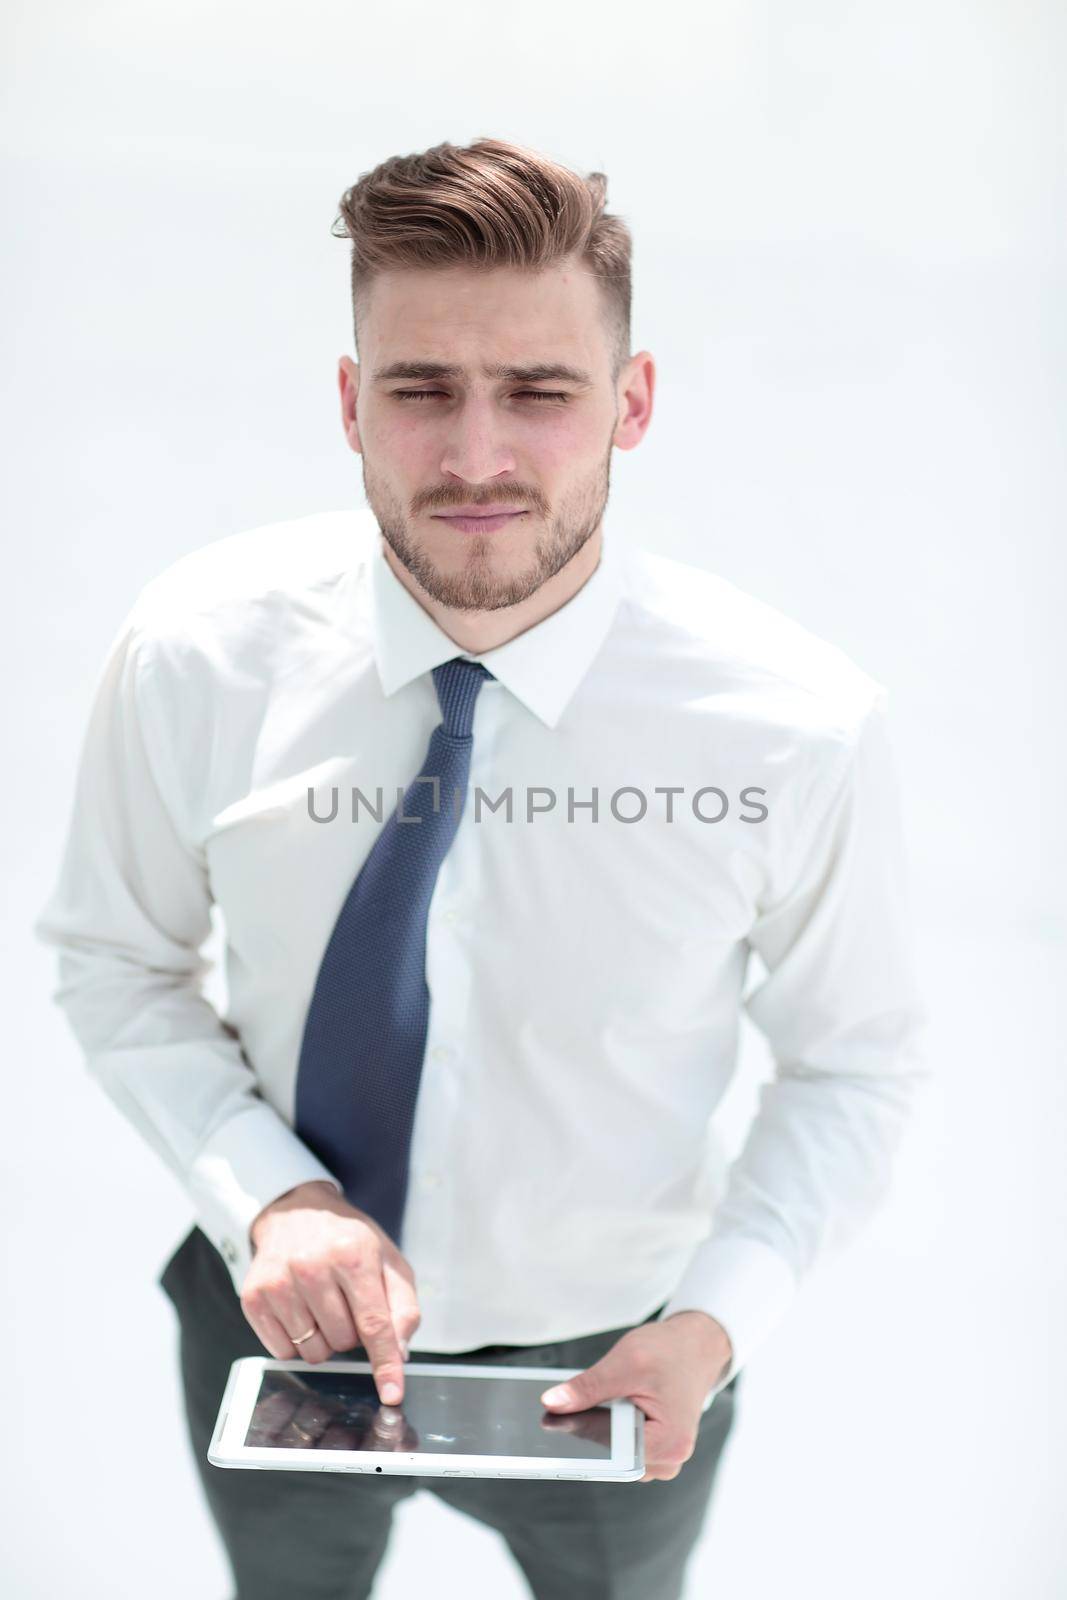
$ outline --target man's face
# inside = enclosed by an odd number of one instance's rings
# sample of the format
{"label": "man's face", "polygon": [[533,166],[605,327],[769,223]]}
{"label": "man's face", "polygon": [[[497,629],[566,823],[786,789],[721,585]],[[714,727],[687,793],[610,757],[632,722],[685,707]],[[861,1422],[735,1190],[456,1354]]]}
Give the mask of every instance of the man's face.
{"label": "man's face", "polygon": [[[397,558],[433,600],[453,609],[488,611],[520,603],[566,565],[599,528],[608,495],[611,451],[615,442],[630,448],[629,436],[617,438],[628,366],[614,385],[596,281],[586,270],[566,264],[531,275],[512,269],[483,271],[461,268],[389,272],[374,281],[361,333],[362,365],[342,359],[341,386],[348,441],[362,455],[364,491],[386,541]],[[508,519],[468,529],[443,514],[505,507]],[[431,363],[457,369],[447,377],[388,375],[397,363]],[[527,369],[538,366],[571,368],[573,375],[524,378],[493,373],[499,367]]]}

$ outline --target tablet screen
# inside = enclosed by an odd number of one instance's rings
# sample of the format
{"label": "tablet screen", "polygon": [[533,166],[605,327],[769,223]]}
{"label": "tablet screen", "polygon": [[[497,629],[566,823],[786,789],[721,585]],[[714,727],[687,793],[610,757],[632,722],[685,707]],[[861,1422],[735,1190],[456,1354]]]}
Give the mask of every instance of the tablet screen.
{"label": "tablet screen", "polygon": [[548,1413],[537,1398],[549,1380],[420,1374],[416,1364],[405,1369],[405,1398],[399,1407],[382,1407],[370,1373],[331,1372],[328,1364],[308,1372],[263,1371],[244,1445],[257,1448],[360,1451],[416,1451],[427,1453],[611,1460],[611,1410],[605,1405],[562,1416]]}

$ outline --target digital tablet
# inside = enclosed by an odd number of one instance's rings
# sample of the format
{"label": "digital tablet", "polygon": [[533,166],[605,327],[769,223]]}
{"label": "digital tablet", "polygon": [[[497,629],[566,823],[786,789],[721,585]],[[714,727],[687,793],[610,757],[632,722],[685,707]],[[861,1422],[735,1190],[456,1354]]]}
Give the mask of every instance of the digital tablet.
{"label": "digital tablet", "polygon": [[405,1365],[403,1402],[393,1408],[379,1402],[369,1361],[330,1360],[320,1364],[248,1356],[233,1362],[207,1455],[216,1467],[445,1476],[635,1481],[644,1475],[644,1413],[628,1399],[614,1399],[581,1411],[564,1414],[549,1412],[538,1397],[550,1385],[575,1376],[581,1369],[412,1362]]}

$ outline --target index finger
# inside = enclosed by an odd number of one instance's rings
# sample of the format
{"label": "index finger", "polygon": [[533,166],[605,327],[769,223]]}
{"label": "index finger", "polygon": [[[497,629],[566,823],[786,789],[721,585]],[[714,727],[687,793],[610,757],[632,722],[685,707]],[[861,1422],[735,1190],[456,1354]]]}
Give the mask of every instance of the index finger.
{"label": "index finger", "polygon": [[360,1343],[365,1348],[381,1403],[397,1405],[403,1398],[404,1365],[383,1282],[381,1259],[375,1258],[347,1268],[338,1274],[350,1306]]}

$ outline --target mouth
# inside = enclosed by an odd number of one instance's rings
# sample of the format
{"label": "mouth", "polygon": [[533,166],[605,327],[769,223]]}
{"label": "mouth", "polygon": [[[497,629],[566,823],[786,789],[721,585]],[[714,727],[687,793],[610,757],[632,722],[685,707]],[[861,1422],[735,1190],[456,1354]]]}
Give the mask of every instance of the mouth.
{"label": "mouth", "polygon": [[471,533],[491,533],[507,526],[527,512],[521,510],[514,512],[495,513],[487,515],[473,515],[435,514],[435,518],[462,532]]}

